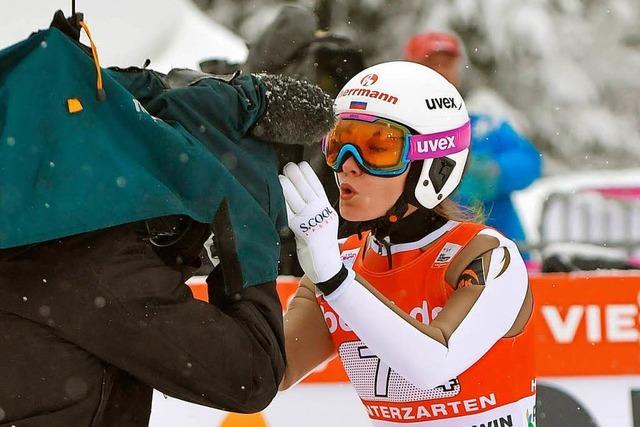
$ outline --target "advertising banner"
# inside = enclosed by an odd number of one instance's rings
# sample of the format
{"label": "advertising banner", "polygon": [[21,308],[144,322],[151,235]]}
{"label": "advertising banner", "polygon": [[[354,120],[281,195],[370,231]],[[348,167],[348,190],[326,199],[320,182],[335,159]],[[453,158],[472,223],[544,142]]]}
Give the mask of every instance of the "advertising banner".
{"label": "advertising banner", "polygon": [[[536,361],[538,381],[538,426],[547,427],[563,426],[640,427],[640,324],[639,320],[640,288],[640,275],[615,272],[595,273],[547,274],[530,275],[535,301],[534,321],[536,334]],[[156,393],[152,415],[152,426],[159,427],[178,425],[198,427],[203,426],[271,426],[370,426],[363,406],[349,383],[339,360],[335,359],[306,378],[300,385],[278,395],[274,401],[263,413],[251,415],[230,414],[178,401]],[[295,292],[298,279],[293,277],[279,277],[278,292],[285,308]],[[189,283],[196,297],[206,300],[206,285],[203,280],[195,279]]]}

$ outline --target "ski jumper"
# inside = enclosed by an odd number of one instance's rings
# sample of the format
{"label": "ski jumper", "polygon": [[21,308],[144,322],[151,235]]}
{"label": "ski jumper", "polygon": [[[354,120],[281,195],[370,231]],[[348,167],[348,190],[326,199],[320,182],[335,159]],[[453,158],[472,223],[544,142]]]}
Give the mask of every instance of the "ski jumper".
{"label": "ski jumper", "polygon": [[[446,427],[476,425],[526,427],[534,426],[535,390],[532,325],[529,319],[523,330],[514,336],[487,343],[477,339],[480,334],[465,335],[472,327],[467,320],[477,324],[483,304],[493,304],[488,289],[500,285],[491,281],[492,269],[490,267],[483,292],[467,316],[449,339],[448,348],[418,331],[410,340],[398,333],[390,322],[383,322],[374,327],[379,329],[372,334],[386,334],[386,344],[377,344],[376,352],[338,314],[338,299],[348,297],[349,290],[338,289],[327,297],[321,295],[317,297],[339,356],[348,375],[375,426],[410,425]],[[385,250],[366,234],[359,240],[357,235],[349,237],[341,248],[343,262],[401,309],[420,322],[428,325],[437,316],[455,291],[454,284],[447,283],[445,273],[457,254],[479,233],[486,233],[500,239],[502,245],[511,243],[506,238],[480,224],[449,222],[417,242],[391,245],[393,265],[389,271]],[[403,356],[415,360],[423,372],[435,371],[435,377],[402,376],[392,365],[400,369],[402,356],[396,357],[393,352],[412,352]],[[364,306],[368,302],[361,298],[352,304],[369,314],[374,324],[378,308]],[[431,341],[425,357],[421,356],[419,342]],[[453,374],[438,384],[430,384],[438,374]],[[506,269],[502,274],[520,264],[513,262],[494,266]],[[440,351],[437,347],[444,349],[441,358],[430,361],[426,358]],[[519,277],[526,283],[526,271],[518,270]],[[482,351],[483,345],[488,350],[478,357],[468,356]],[[364,288],[354,281],[352,287]],[[403,372],[410,372],[411,368],[402,368]],[[487,330],[493,328],[487,320]],[[388,354],[393,362],[385,359]],[[514,245],[510,253],[513,258]],[[415,358],[412,348],[415,344]],[[405,322],[409,328],[417,330]]]}

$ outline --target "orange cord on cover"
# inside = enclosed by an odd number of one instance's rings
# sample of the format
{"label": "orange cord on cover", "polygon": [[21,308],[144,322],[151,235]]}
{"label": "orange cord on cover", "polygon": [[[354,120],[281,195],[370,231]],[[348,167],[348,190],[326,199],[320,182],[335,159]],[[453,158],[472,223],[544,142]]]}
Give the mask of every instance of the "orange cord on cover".
{"label": "orange cord on cover", "polygon": [[87,35],[89,39],[92,53],[96,69],[97,77],[96,88],[97,86],[97,96],[98,100],[104,100],[106,97],[103,87],[103,83],[101,69],[98,55],[97,48],[92,38],[88,25],[83,21],[79,21],[79,24],[84,30]]}

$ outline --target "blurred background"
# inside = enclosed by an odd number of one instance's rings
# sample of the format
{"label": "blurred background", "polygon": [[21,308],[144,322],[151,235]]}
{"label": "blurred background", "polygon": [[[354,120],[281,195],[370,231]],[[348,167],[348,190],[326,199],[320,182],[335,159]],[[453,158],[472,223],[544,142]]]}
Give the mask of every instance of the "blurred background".
{"label": "blurred background", "polygon": [[[237,34],[251,47],[264,47],[265,34],[281,14],[284,5],[299,5],[314,13],[318,29],[347,38],[360,52],[364,67],[383,61],[406,59],[406,45],[411,36],[428,31],[452,34],[460,40],[461,76],[459,87],[470,111],[506,121],[535,147],[542,157],[540,179],[515,155],[510,162],[532,176],[505,195],[513,201],[526,238],[511,235],[525,250],[532,247],[531,262],[548,271],[567,271],[605,267],[637,266],[640,236],[640,171],[640,25],[640,3],[636,0],[495,0],[478,2],[469,0],[303,0],[297,1],[195,0],[196,4],[211,17]],[[491,223],[491,215],[500,215],[499,195],[487,195],[483,205],[489,224],[500,228],[501,222]],[[520,176],[503,176],[502,184],[519,180]],[[287,22],[281,19],[279,29]]]}
{"label": "blurred background", "polygon": [[361,48],[367,65],[390,60],[402,59],[403,46],[411,35],[425,31],[453,32],[463,41],[466,62],[462,89],[470,107],[505,115],[527,134],[545,156],[545,174],[571,170],[614,169],[637,166],[640,159],[640,80],[637,75],[640,70],[640,2],[633,0],[529,0],[515,2],[506,0],[475,1],[469,0],[329,0],[289,2],[272,0],[196,0],[197,4],[211,17],[232,30],[250,44],[255,42],[278,13],[282,4],[301,4],[316,11],[320,28],[348,36]]}
{"label": "blurred background", "polygon": [[[384,61],[404,59],[409,38],[425,32],[445,32],[458,40],[461,79],[459,86],[470,112],[492,117],[492,123],[506,123],[535,150],[539,158],[530,179],[502,195],[515,209],[525,235],[517,242],[528,255],[531,276],[539,288],[540,363],[544,368],[539,388],[538,426],[565,426],[640,427],[640,323],[638,319],[640,299],[640,135],[640,1],[636,0],[310,0],[288,1],[266,0],[77,0],[78,10],[84,12],[99,50],[103,66],[141,66],[150,58],[152,68],[166,73],[173,67],[195,68],[218,74],[238,70],[280,72],[312,80],[333,95],[351,76],[367,66]],[[353,391],[335,367],[324,367],[305,384],[281,395],[263,415],[235,416],[155,395],[152,426],[207,426],[369,425]],[[0,2],[0,49],[23,39],[36,29],[47,27],[56,8],[71,14],[70,0],[23,0]],[[309,159],[331,193],[333,179],[317,149],[291,155]],[[298,275],[290,250],[283,260],[284,275]],[[505,161],[516,173],[526,167],[511,158]],[[494,206],[490,196],[484,212],[490,220]],[[309,412],[323,415],[311,421]]]}
{"label": "blurred background", "polygon": [[[138,0],[134,2],[78,0],[78,8],[85,12],[98,42],[105,65],[142,65],[146,57],[151,59],[153,68],[167,71],[172,66],[196,68],[205,59],[222,58],[234,63],[244,63],[250,45],[256,43],[284,5],[296,4],[308,8],[317,16],[318,28],[349,37],[362,52],[366,65],[402,58],[403,48],[410,35],[426,31],[450,31],[460,38],[464,47],[464,76],[461,88],[471,109],[488,110],[507,117],[532,140],[545,156],[545,174],[556,174],[565,171],[603,169],[608,170],[635,167],[640,159],[640,78],[640,3],[636,0],[494,0],[479,2],[468,0],[308,0],[290,1],[268,0]],[[19,3],[3,2],[0,8],[3,24],[0,30],[0,45],[4,46],[21,39],[37,28],[46,26],[55,8],[70,12],[70,0],[24,0]]]}

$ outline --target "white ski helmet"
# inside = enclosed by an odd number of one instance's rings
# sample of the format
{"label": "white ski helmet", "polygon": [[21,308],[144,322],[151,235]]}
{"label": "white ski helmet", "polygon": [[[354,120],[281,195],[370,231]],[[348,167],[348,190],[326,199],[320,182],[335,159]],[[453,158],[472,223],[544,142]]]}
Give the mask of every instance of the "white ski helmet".
{"label": "white ski helmet", "polygon": [[[374,116],[398,123],[416,132],[420,136],[412,136],[412,151],[416,157],[411,160],[423,160],[423,165],[418,178],[413,192],[416,200],[425,208],[432,209],[452,193],[460,182],[469,152],[470,134],[469,118],[464,101],[456,88],[442,76],[430,68],[416,63],[401,61],[396,61],[378,64],[368,68],[355,75],[341,90],[334,101],[334,112],[337,116],[362,115]],[[414,147],[414,137],[418,143]]]}

